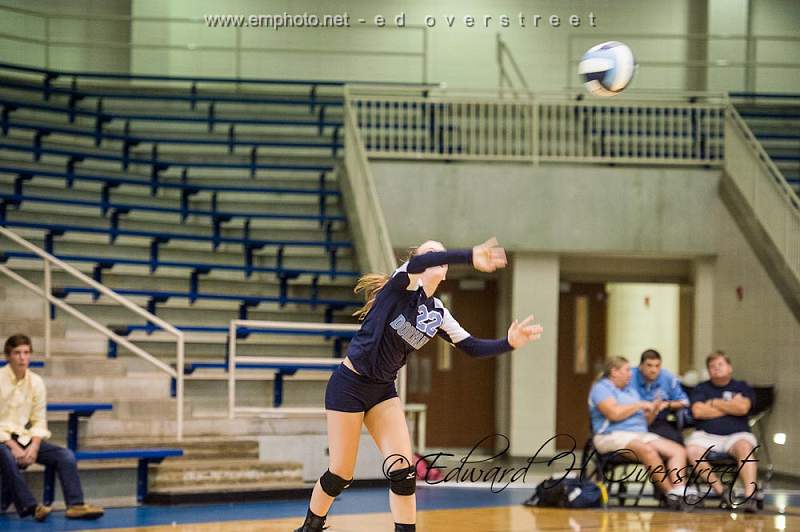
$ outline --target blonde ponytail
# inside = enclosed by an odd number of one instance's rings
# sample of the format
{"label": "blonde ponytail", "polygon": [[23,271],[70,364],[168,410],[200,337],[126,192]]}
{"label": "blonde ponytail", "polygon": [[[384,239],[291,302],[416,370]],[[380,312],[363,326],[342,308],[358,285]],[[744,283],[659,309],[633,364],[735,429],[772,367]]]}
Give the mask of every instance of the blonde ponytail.
{"label": "blonde ponytail", "polygon": [[[352,314],[360,320],[364,319],[373,306],[378,292],[383,288],[390,278],[390,275],[375,273],[369,273],[360,277],[354,289],[354,293],[358,294],[363,291],[366,303],[359,309]],[[408,253],[406,262],[416,255],[418,249],[427,244],[433,242],[444,248],[440,243],[433,241],[428,241],[419,246],[408,248]]]}
{"label": "blonde ponytail", "polygon": [[373,306],[378,292],[385,286],[390,277],[389,275],[383,274],[370,273],[360,277],[354,289],[354,293],[358,294],[363,291],[366,303],[359,309],[352,314],[360,320],[364,319]]}

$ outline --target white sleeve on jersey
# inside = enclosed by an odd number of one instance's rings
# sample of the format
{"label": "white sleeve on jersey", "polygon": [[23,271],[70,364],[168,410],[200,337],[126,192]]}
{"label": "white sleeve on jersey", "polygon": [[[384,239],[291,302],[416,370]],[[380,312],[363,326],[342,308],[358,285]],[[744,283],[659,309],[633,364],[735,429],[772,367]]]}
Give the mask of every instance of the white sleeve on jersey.
{"label": "white sleeve on jersey", "polygon": [[452,344],[455,344],[469,337],[470,335],[458,322],[438,298],[434,298],[435,307],[438,309],[443,311],[443,320],[438,332],[443,338]]}

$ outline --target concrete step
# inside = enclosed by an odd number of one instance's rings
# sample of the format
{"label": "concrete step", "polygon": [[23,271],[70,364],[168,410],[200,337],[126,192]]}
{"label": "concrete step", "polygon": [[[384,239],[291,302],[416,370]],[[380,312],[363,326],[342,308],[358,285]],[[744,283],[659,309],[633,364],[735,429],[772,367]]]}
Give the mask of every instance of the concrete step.
{"label": "concrete step", "polygon": [[[43,317],[44,313],[42,301],[36,296],[33,304],[27,307],[27,311],[23,311],[19,306],[15,306],[14,311],[21,310],[26,314],[32,314],[26,319],[20,319],[20,312],[14,312],[14,317],[9,316],[10,312],[4,312],[0,311],[0,337],[6,338],[23,330],[25,335],[32,336],[43,337],[45,327]],[[66,331],[64,324],[56,323],[51,323],[51,333],[52,337],[63,337]],[[0,301],[4,300],[2,287],[0,289]],[[43,347],[43,344],[38,344],[39,349]],[[16,273],[21,273],[20,271],[15,269]]]}
{"label": "concrete step", "polygon": [[[155,277],[146,266],[129,266],[121,265],[105,271],[102,278],[103,284],[114,290],[124,289],[135,290],[149,289],[153,290],[189,292],[191,269],[161,269]],[[215,270],[210,274],[201,276],[198,281],[198,290],[203,293],[220,294],[234,294],[275,297],[280,296],[280,284],[274,274],[259,274],[250,279],[245,279],[243,273]],[[354,300],[359,299],[353,292],[355,277],[339,277],[333,281],[327,276],[320,276],[318,283],[317,297],[321,299]],[[41,271],[41,261],[14,259],[8,262],[13,270],[32,282],[41,286],[43,275]],[[288,283],[286,296],[293,298],[310,298],[312,294],[312,276],[304,275]],[[53,273],[51,278],[53,288],[67,287],[89,287],[70,274],[58,271]],[[71,264],[90,277],[96,263],[84,262],[76,262]],[[37,317],[43,313],[43,304],[31,311]]]}
{"label": "concrete step", "polygon": [[48,399],[55,402],[84,401],[110,402],[122,399],[160,399],[169,397],[170,389],[170,379],[165,373],[133,373],[123,376],[45,376],[44,380],[48,391]]}
{"label": "concrete step", "polygon": [[[201,146],[164,144],[159,147],[158,156],[159,160],[195,163],[212,162],[232,163],[247,165],[250,161],[250,147],[239,147],[232,153],[228,152],[227,146]],[[121,158],[121,143],[117,141],[106,141],[100,146],[95,146],[92,138],[68,133],[57,132],[42,139],[42,146],[45,150],[49,149],[78,152],[107,157]],[[331,149],[302,149],[286,147],[272,147],[273,156],[268,159],[268,163],[298,165],[329,165],[333,162]],[[7,138],[24,146],[34,137],[35,132],[27,129],[15,128],[12,121]],[[150,161],[152,156],[151,145],[140,146],[130,148],[130,158]],[[268,148],[259,146],[258,153],[266,153]],[[241,169],[247,172],[249,168],[245,167]],[[44,154],[52,158],[57,156]],[[116,162],[117,167],[122,163]]]}
{"label": "concrete step", "polygon": [[[105,357],[107,350],[107,340],[101,334],[87,328],[81,323],[83,330],[79,329],[70,329],[70,324],[65,321],[61,321],[57,319],[54,323],[68,327],[64,337],[60,338],[55,336],[51,337],[51,348],[52,354],[51,358],[59,356],[59,353],[67,352],[74,353],[80,349],[84,350],[81,356],[96,357]],[[34,346],[35,353],[43,353],[45,341],[43,336],[31,335],[31,339]]]}
{"label": "concrete step", "polygon": [[[220,185],[252,187],[277,185],[282,186],[292,186],[292,183],[301,184],[309,188],[317,189],[319,181],[319,172],[315,170],[258,170],[257,175],[252,177],[247,169],[237,168],[192,168],[188,175],[189,182],[204,183],[210,180]],[[120,163],[113,161],[100,161],[93,159],[89,159],[76,165],[76,171],[81,174],[124,177],[145,181],[149,180],[151,165],[132,165],[125,171],[120,170]],[[45,155],[40,162],[31,162],[31,154],[23,151],[3,151],[3,158],[18,167],[30,168],[34,170],[47,169],[63,172],[66,157]],[[179,182],[182,177],[180,167],[174,166],[162,173],[162,182],[172,181]]]}
{"label": "concrete step", "polygon": [[302,472],[304,467],[299,462],[262,462],[257,459],[196,459],[165,462],[150,468],[150,486],[155,491],[168,490],[173,491],[188,488],[195,490],[203,487],[209,490],[216,489],[220,486],[229,487],[262,487],[268,485],[303,482]]}
{"label": "concrete step", "polygon": [[[303,193],[288,191],[306,188],[303,186],[289,185],[276,191],[240,192],[225,190],[217,191],[217,207],[219,211],[282,213],[318,215],[320,196],[316,193]],[[25,195],[52,197],[97,202],[101,199],[102,183],[98,181],[80,180],[74,182],[72,188],[65,188],[63,180],[36,177],[23,184],[22,190]],[[111,200],[116,203],[137,203],[155,207],[179,208],[181,204],[181,188],[161,188],[154,197],[149,186],[122,184],[110,193]],[[189,207],[198,210],[211,210],[212,190],[199,190],[189,198]],[[330,215],[342,214],[339,197],[333,194],[325,195],[326,213]],[[0,185],[4,191],[13,191],[16,177],[13,173],[0,173]],[[325,183],[326,193],[337,190],[335,180],[332,178]],[[271,188],[266,185],[261,185],[251,182],[246,185],[247,189],[258,188]]]}
{"label": "concrete step", "polygon": [[[209,239],[205,244],[209,250],[211,246],[212,226],[205,220],[180,222],[178,216],[148,216],[135,214],[120,217],[119,230],[153,232],[165,232],[175,235],[185,235],[195,237],[205,237]],[[68,214],[54,214],[53,206],[37,205],[44,209],[36,209],[33,204],[26,204],[20,209],[7,213],[7,220],[14,222],[45,224],[55,224],[91,228],[108,229],[110,221],[86,210],[71,207]],[[267,220],[254,220],[251,224],[250,239],[255,240],[280,240],[318,242],[324,242],[326,237],[324,229],[319,227],[318,222],[309,222],[305,228],[295,221],[281,222],[274,222]],[[238,219],[224,226],[220,232],[222,238],[243,239],[243,220]],[[342,222],[337,222],[331,236],[334,241],[349,241],[349,233]],[[142,240],[149,240],[149,237],[142,237],[122,235],[118,238],[123,241]],[[242,246],[238,242],[230,245]],[[107,232],[104,239],[108,239]]]}
{"label": "concrete step", "polygon": [[[66,399],[48,397],[49,402],[89,402],[112,403],[113,407],[111,411],[98,411],[90,418],[81,421],[84,425],[101,420],[112,420],[129,421],[158,419],[174,421],[177,417],[177,405],[176,400],[168,397],[156,399],[122,399],[110,400],[102,396],[87,396],[83,397],[73,397]],[[66,421],[68,416],[67,412],[48,412],[48,420],[52,422]],[[191,418],[195,410],[194,405],[187,395],[184,405],[184,414],[185,418]]]}
{"label": "concrete step", "polygon": [[[114,401],[113,418],[119,420],[156,419],[175,420],[177,415],[177,405],[176,400],[168,397],[153,399],[126,399]],[[192,416],[193,412],[193,404],[189,401],[184,401],[184,416],[188,418]]]}
{"label": "concrete step", "polygon": [[125,377],[127,370],[125,364],[118,360],[95,356],[66,356],[55,353],[45,361],[45,367],[36,369],[37,373],[47,379],[53,378],[78,376],[87,377]]}
{"label": "concrete step", "polygon": [[[234,502],[251,501],[263,501],[265,497],[273,496],[271,492],[278,492],[276,496],[280,498],[286,498],[286,492],[290,492],[292,497],[308,497],[313,487],[313,483],[302,482],[292,480],[268,481],[260,482],[256,481],[245,483],[240,482],[204,484],[192,484],[169,487],[154,486],[149,492],[147,500],[155,504],[217,503],[224,501]],[[301,489],[303,493],[299,495]]]}
{"label": "concrete step", "polygon": [[[194,149],[198,147],[204,147],[214,151],[221,150],[227,152],[229,137],[228,128],[220,128],[209,132],[207,126],[203,127],[198,131],[190,130],[177,124],[148,124],[144,122],[129,126],[129,133],[144,139],[156,137],[183,140],[213,140],[221,143],[215,146],[205,145],[177,145],[184,149]],[[245,135],[241,125],[237,130],[236,140],[241,143],[255,141],[267,142],[272,141],[302,143],[331,143],[334,137],[330,134],[321,135],[313,128],[305,127],[301,129],[293,126],[286,128],[299,131],[292,134],[284,131],[278,134],[250,126],[251,132]],[[45,126],[57,123],[65,126],[74,131],[95,132],[90,122],[86,125],[76,124],[69,125],[64,115],[34,115],[32,112],[24,122]],[[77,137],[69,133],[52,133],[49,138],[71,137],[75,141],[93,147],[95,140],[91,137]],[[126,132],[123,123],[113,121],[105,126],[104,131],[107,135],[114,133],[121,135]],[[122,141],[105,138],[101,141],[104,147],[121,148]],[[14,118],[22,121],[21,114],[31,112],[26,109],[18,109],[19,114],[15,114]],[[341,116],[341,107],[329,107],[325,113],[338,111]],[[248,150],[249,146],[242,145],[234,147],[237,150]],[[177,146],[169,143],[160,143],[160,147]],[[27,93],[20,93],[15,98],[25,98]],[[186,104],[177,104],[178,108],[185,110]],[[143,145],[148,148],[153,143],[145,141]],[[157,105],[170,105],[167,101]],[[292,152],[303,151],[295,148]],[[342,141],[341,133],[337,140]],[[312,115],[312,119],[317,117]]]}
{"label": "concrete step", "polygon": [[116,438],[93,438],[87,439],[82,442],[86,448],[101,450],[107,450],[131,448],[181,448],[185,453],[182,457],[170,458],[170,461],[241,459],[257,460],[259,456],[259,441],[249,439],[239,440],[222,437],[201,439],[197,440],[185,439],[180,442],[173,439],[149,439],[132,436],[124,439]]}
{"label": "concrete step", "polygon": [[[78,233],[68,233],[55,241],[55,249],[58,254],[78,254],[104,257],[145,258],[149,257],[149,246],[148,242],[122,241],[115,242],[113,249],[108,247],[108,237]],[[175,240],[163,245],[158,252],[161,261],[173,261],[228,264],[242,266],[244,261],[241,245],[222,244],[213,254],[208,242],[197,243]],[[303,268],[326,269],[330,268],[328,255],[323,248],[311,248],[291,247],[285,249],[284,260],[284,268]],[[276,248],[265,248],[254,256],[254,266],[272,267],[276,265]],[[337,264],[339,269],[352,270],[355,259],[351,248],[344,248],[337,251]],[[41,231],[35,230],[20,229],[15,232],[41,247],[43,242]],[[20,249],[15,245],[9,244],[8,249]]]}
{"label": "concrete step", "polygon": [[[230,320],[239,318],[238,307],[234,302],[199,302],[191,306],[187,303],[183,303],[178,299],[173,303],[159,304],[157,310],[158,317],[170,323],[180,326],[228,326]],[[137,316],[133,312],[106,298],[102,298],[93,303],[90,297],[84,298],[78,295],[68,297],[67,302],[88,316],[102,323],[111,324],[144,324],[144,319]],[[265,305],[249,310],[248,315],[251,320],[309,322],[316,323],[325,323],[324,307],[318,306],[315,311],[308,305],[288,305],[279,309],[277,305]],[[333,312],[333,323],[352,323],[351,313],[355,308]],[[79,322],[64,312],[57,312],[58,319],[63,318],[68,324],[77,326]],[[130,298],[143,308],[147,302],[142,298]]]}
{"label": "concrete step", "polygon": [[[198,162],[203,161],[219,161],[243,163],[248,162],[251,146],[245,145],[236,146],[231,154],[225,142],[216,145],[200,144],[182,144],[166,142],[160,142],[158,156],[161,160]],[[324,164],[333,156],[332,135],[318,136],[314,137],[306,135],[305,146],[285,145],[259,146],[257,151],[260,161],[296,161],[301,157],[310,164]],[[93,133],[92,129],[72,125],[69,132],[53,132],[43,141],[43,147],[48,148],[73,150],[85,153],[94,153],[119,157],[123,152],[122,141],[104,139],[100,147],[95,146],[93,138],[85,133]],[[145,141],[140,145],[130,150],[130,157],[150,161],[152,153],[152,142]],[[16,120],[23,120],[16,116],[10,127],[10,137],[22,140],[28,139],[34,135],[32,130],[15,128]],[[26,120],[26,122],[36,122],[41,126],[50,124],[39,120]],[[306,127],[306,132],[310,133],[313,129]],[[253,137],[241,135],[240,139]],[[193,138],[199,138],[196,130]],[[340,134],[339,143],[343,140]],[[171,134],[168,138],[176,138]]]}
{"label": "concrete step", "polygon": [[[186,438],[218,437],[222,435],[232,438],[258,437],[267,434],[327,434],[325,415],[321,407],[305,413],[291,412],[274,414],[270,416],[238,418],[231,420],[224,417],[215,417],[186,419],[184,423],[184,434]],[[172,439],[178,434],[175,420],[153,419],[123,420],[98,418],[90,420],[86,430],[82,434],[88,440],[109,439],[132,436],[141,438]]]}
{"label": "concrete step", "polygon": [[[204,173],[193,169],[187,176],[186,184],[219,185],[225,187],[241,187],[247,189],[272,187],[310,190],[316,192],[320,185],[318,173],[300,174],[296,172],[275,172],[265,173],[261,172],[255,177],[244,177],[239,175],[225,176],[225,172],[213,171]],[[149,173],[146,169],[139,170],[131,167],[128,171],[120,171],[118,164],[99,168],[92,168],[91,164],[87,162],[78,166],[80,175],[98,175],[102,177],[116,177],[132,179],[146,183],[150,180]],[[18,167],[33,170],[44,170],[61,173],[65,170],[63,162],[51,162],[45,159],[35,163],[30,161],[30,156],[22,152],[6,152],[3,157]],[[99,190],[102,182],[83,180],[77,180],[72,186],[80,189]],[[226,191],[222,193],[225,199],[246,201],[254,193]],[[168,172],[162,174],[162,183],[183,183],[181,174]],[[158,197],[180,197],[180,189],[159,189]],[[337,190],[337,181],[334,175],[328,174],[325,179],[325,190]],[[137,184],[122,184],[117,191],[131,191],[138,194],[143,187]],[[49,181],[64,184],[64,179],[54,179],[37,176],[32,182]],[[266,198],[272,197],[265,193],[260,192]],[[288,197],[299,197],[295,193]]]}

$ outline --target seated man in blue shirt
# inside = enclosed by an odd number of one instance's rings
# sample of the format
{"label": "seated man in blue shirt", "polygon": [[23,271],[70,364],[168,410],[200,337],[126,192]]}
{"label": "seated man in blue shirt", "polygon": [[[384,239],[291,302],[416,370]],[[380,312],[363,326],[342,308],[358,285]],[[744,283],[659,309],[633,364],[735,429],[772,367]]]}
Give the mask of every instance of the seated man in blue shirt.
{"label": "seated man in blue shirt", "polygon": [[613,357],[608,360],[602,377],[595,382],[590,390],[589,403],[594,445],[599,454],[622,453],[626,449],[633,451],[639,461],[651,470],[663,469],[666,461],[666,475],[657,475],[651,479],[664,496],[669,507],[675,509],[681,508],[681,500],[684,495],[696,495],[694,488],[685,486],[677,472],[687,465],[686,449],[680,445],[647,430],[649,418],[654,414],[654,404],[648,401],[641,400],[636,390],[630,385],[631,377],[630,365],[624,357]]}
{"label": "seated man in blue shirt", "polygon": [[[757,442],[749,427],[748,416],[755,402],[755,391],[744,381],[739,381],[732,378],[733,368],[727,355],[721,351],[716,351],[707,357],[706,362],[710,380],[699,383],[691,392],[691,407],[696,429],[687,439],[686,443],[688,456],[692,462],[700,460],[707,451],[730,454],[741,464],[740,474],[744,485],[745,497],[743,504],[745,512],[757,512],[756,489],[757,466],[753,454]],[[709,482],[716,493],[722,496],[724,489],[716,475],[709,473]]]}
{"label": "seated man in blue shirt", "polygon": [[676,376],[666,369],[662,369],[662,359],[660,353],[652,348],[642,352],[638,368],[632,368],[632,378],[631,383],[638,392],[642,400],[653,402],[657,414],[648,427],[649,432],[654,433],[683,445],[683,438],[681,433],[669,419],[673,413],[689,406],[689,400]]}

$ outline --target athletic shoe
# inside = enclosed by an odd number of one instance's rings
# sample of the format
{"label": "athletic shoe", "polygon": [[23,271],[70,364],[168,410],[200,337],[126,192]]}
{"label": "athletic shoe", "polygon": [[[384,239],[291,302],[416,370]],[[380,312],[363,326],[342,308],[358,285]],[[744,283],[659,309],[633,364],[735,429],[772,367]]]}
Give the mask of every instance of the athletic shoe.
{"label": "athletic shoe", "polygon": [[45,521],[52,511],[52,507],[38,504],[33,512],[33,516],[36,521],[41,522]]}
{"label": "athletic shoe", "polygon": [[72,519],[96,519],[100,517],[104,514],[103,508],[85,503],[80,505],[73,505],[68,507],[65,513],[65,517]]}

